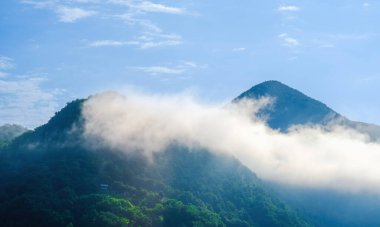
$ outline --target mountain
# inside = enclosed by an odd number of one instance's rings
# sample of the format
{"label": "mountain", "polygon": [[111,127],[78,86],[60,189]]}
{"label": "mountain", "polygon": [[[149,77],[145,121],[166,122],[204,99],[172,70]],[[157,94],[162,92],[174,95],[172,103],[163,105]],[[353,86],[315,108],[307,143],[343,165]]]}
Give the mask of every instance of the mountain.
{"label": "mountain", "polygon": [[0,127],[0,147],[4,146],[9,143],[15,138],[29,130],[19,125],[11,124],[6,124],[1,126]]}
{"label": "mountain", "polygon": [[[380,141],[380,126],[360,122],[352,121],[331,109],[326,105],[305,95],[299,91],[292,88],[278,81],[267,81],[255,86],[238,96],[234,101],[245,99],[258,99],[264,97],[273,97],[273,104],[262,110],[257,114],[267,120],[267,124],[272,128],[285,132],[292,126],[297,125],[308,125],[312,124],[322,126],[328,129],[333,126],[338,125],[353,129],[368,135],[374,141]],[[303,188],[289,187],[272,183],[268,183],[274,191],[279,196],[293,206],[306,211],[317,225],[322,226],[379,226],[380,222],[378,218],[380,211],[380,197],[372,194],[361,193],[357,194],[344,194],[329,190],[307,189]]]}
{"label": "mountain", "polygon": [[292,126],[297,125],[309,125],[314,124],[328,126],[339,125],[354,129],[369,136],[373,140],[380,140],[380,126],[356,121],[352,121],[333,110],[325,104],[321,102],[309,97],[301,92],[286,85],[278,81],[271,80],[259,84],[242,93],[233,101],[238,101],[242,99],[259,99],[265,97],[269,97],[273,98],[273,103],[267,107],[264,108],[257,114],[261,117],[267,120],[267,124],[272,128],[285,132]]}
{"label": "mountain", "polygon": [[77,100],[68,104],[44,125],[21,135],[0,151],[0,218],[2,226],[266,226],[308,226],[312,224],[303,213],[289,206],[270,191],[264,183],[253,173],[233,157],[213,154],[205,150],[187,148],[174,143],[165,151],[154,155],[151,160],[138,153],[125,153],[101,145],[95,146],[97,142],[83,137],[83,121],[81,110],[84,100]]}
{"label": "mountain", "polygon": [[267,119],[267,123],[271,128],[278,129],[285,132],[291,125],[320,124],[324,124],[331,120],[340,116],[340,115],[324,104],[303,94],[297,90],[277,81],[266,81],[251,88],[237,97],[234,101],[238,101],[242,99],[259,99],[265,97],[269,97],[273,98],[273,104],[261,110],[259,115]]}
{"label": "mountain", "polygon": [[[266,226],[379,226],[380,197],[363,194],[344,194],[327,190],[293,188],[261,180],[252,172],[231,156],[214,154],[206,150],[190,148],[174,143],[163,152],[156,153],[148,160],[144,155],[134,152],[124,152],[101,145],[97,140],[83,137],[83,129],[82,105],[87,100],[75,100],[58,112],[46,124],[15,138],[6,146],[0,148],[0,226]],[[268,125],[285,133],[289,127],[299,124],[318,124],[328,127],[331,122],[351,127],[362,127],[361,130],[375,135],[379,126],[351,121],[320,102],[309,97],[277,81],[268,81],[253,87],[239,96],[234,101],[249,98],[273,97],[274,101],[272,105],[262,110],[259,114],[268,120]]]}

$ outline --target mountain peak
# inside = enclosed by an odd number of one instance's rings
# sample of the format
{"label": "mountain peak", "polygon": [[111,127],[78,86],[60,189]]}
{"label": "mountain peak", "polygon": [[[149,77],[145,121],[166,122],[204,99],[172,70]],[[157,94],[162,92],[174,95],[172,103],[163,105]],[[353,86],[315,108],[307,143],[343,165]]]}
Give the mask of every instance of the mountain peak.
{"label": "mountain peak", "polygon": [[323,103],[307,96],[301,92],[278,81],[273,80],[269,80],[254,86],[237,97],[235,101],[242,99],[259,99],[263,97],[270,97],[274,98],[274,102],[271,107],[265,108],[259,113],[259,116],[263,116],[268,119],[267,122],[270,127],[284,131],[293,125],[304,124],[325,124],[330,120],[340,115]]}
{"label": "mountain peak", "polygon": [[259,98],[267,96],[275,97],[280,96],[303,96],[307,97],[307,96],[297,90],[290,87],[278,81],[274,80],[269,80],[256,85],[251,88],[240,95],[237,99],[246,98]]}

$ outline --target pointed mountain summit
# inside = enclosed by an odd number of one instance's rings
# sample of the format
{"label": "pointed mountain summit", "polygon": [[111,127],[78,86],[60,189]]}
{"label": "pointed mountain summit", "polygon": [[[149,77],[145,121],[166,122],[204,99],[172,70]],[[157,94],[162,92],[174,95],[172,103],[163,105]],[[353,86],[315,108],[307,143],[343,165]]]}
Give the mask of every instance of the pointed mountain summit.
{"label": "pointed mountain summit", "polygon": [[307,96],[301,92],[286,85],[278,81],[271,80],[259,84],[255,86],[238,96],[234,101],[237,101],[243,99],[259,99],[265,97],[270,97],[274,98],[273,103],[259,112],[259,116],[266,118],[269,126],[275,129],[280,129],[281,131],[285,131],[293,125],[316,124],[325,124],[330,120],[341,116],[330,108],[321,102],[318,101]]}

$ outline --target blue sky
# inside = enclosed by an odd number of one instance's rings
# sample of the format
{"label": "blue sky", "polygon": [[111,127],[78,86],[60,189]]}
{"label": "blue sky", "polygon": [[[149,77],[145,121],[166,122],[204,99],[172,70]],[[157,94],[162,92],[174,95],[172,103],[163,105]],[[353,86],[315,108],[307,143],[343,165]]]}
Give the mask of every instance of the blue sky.
{"label": "blue sky", "polygon": [[174,93],[186,90],[194,91],[207,102],[222,102],[233,98],[257,83],[272,79],[281,81],[319,100],[352,119],[380,124],[379,90],[380,86],[380,2],[372,0],[312,1],[289,1],[223,0],[215,1],[193,0],[164,0],[160,1],[118,0],[0,0],[0,124],[17,123],[32,128],[45,122],[67,102],[76,98],[82,98],[103,90],[133,87],[151,93]]}

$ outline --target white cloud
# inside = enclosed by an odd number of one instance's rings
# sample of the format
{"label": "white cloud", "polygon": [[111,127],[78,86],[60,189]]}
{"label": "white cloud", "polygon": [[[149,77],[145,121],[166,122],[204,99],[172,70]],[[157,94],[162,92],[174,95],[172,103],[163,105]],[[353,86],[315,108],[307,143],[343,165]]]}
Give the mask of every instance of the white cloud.
{"label": "white cloud", "polygon": [[134,5],[134,7],[140,10],[148,12],[164,13],[173,14],[183,14],[185,11],[183,9],[174,7],[167,6],[162,4],[158,4],[147,1],[144,1],[136,5]]}
{"label": "white cloud", "polygon": [[98,3],[103,0],[71,0],[78,3]]}
{"label": "white cloud", "polygon": [[[46,79],[42,77],[34,76],[19,76],[11,75],[7,72],[0,71],[0,125],[10,123],[14,123],[22,125],[29,128],[33,128],[46,122],[54,113],[57,109],[58,106],[57,101],[57,96],[63,91],[58,89],[45,89],[41,86]],[[0,59],[0,69],[8,69],[14,67],[13,59],[1,56]]]}
{"label": "white cloud", "polygon": [[14,67],[13,60],[14,59],[8,58],[10,57],[0,56],[0,69],[3,70],[9,69]]}
{"label": "white cloud", "polygon": [[188,72],[190,70],[199,69],[203,69],[207,67],[207,65],[200,65],[194,62],[188,61],[182,61],[181,63],[175,66],[170,66],[172,67],[166,66],[154,66],[138,67],[134,67],[134,68],[143,72],[146,73],[153,75],[162,74],[170,74],[175,75],[184,74]]}
{"label": "white cloud", "polygon": [[285,45],[291,47],[298,46],[300,44],[298,40],[290,37],[286,37],[285,39],[284,37]]}
{"label": "white cloud", "polygon": [[182,66],[180,67],[192,68],[196,68],[200,69],[207,68],[207,65],[201,65],[197,63],[190,61],[182,61]]}
{"label": "white cloud", "polygon": [[144,41],[140,40],[136,39],[138,40],[127,41],[109,40],[100,40],[94,41],[90,43],[89,44],[90,47],[111,47],[132,46],[136,46],[140,48],[141,49],[146,49],[157,48],[167,46],[174,46],[182,44],[182,40],[174,40],[154,41],[155,40],[149,41]]}
{"label": "white cloud", "polygon": [[124,14],[114,15],[113,17],[117,18],[122,20],[129,25],[133,26],[137,26],[141,27],[145,31],[157,33],[163,32],[161,31],[163,30],[151,21],[147,19],[136,18],[136,17],[134,14],[130,13],[126,13]]}
{"label": "white cloud", "polygon": [[133,45],[137,46],[141,49],[148,49],[169,46],[175,46],[183,44],[182,36],[175,34],[169,33],[165,33],[161,28],[151,21],[147,19],[136,18],[135,14],[127,13],[126,14],[116,15],[112,16],[115,18],[121,19],[129,25],[139,27],[141,30],[141,35],[134,39],[127,41],[120,41],[125,45]]}
{"label": "white cloud", "polygon": [[246,51],[246,48],[242,47],[236,47],[238,48],[233,48],[232,51],[237,52],[241,52]]}
{"label": "white cloud", "polygon": [[[22,3],[31,5],[36,8],[51,10],[57,14],[59,21],[67,23],[72,23],[84,18],[86,18],[98,14],[101,19],[117,19],[121,20],[133,28],[137,38],[135,38],[124,40],[117,40],[107,39],[94,41],[88,45],[94,47],[117,46],[136,46],[142,49],[146,49],[169,46],[176,46],[183,43],[182,36],[166,32],[158,25],[146,17],[151,13],[183,14],[187,11],[183,8],[179,8],[156,3],[149,1],[114,0],[103,1],[93,0],[82,0],[58,1],[45,1],[23,0]],[[84,6],[91,9],[95,9],[98,11],[83,9]],[[117,14],[114,12],[126,12],[123,14]],[[116,4],[117,5],[118,10],[114,10]]]}
{"label": "white cloud", "polygon": [[173,68],[162,66],[153,66],[149,67],[138,67],[136,68],[146,73],[153,74],[151,75],[162,74],[181,74],[185,72],[185,69],[181,68]]}
{"label": "white cloud", "polygon": [[279,38],[283,41],[283,45],[289,47],[295,47],[300,45],[300,42],[296,39],[292,37],[290,37],[287,33],[283,33],[279,35]]}
{"label": "white cloud", "polygon": [[89,44],[89,46],[95,47],[112,46],[123,46],[124,44],[124,42],[115,40],[96,40],[98,41],[94,41]]}
{"label": "white cloud", "polygon": [[168,46],[176,46],[182,44],[182,41],[180,40],[165,40],[167,41],[150,42],[141,42],[139,46],[140,46],[141,49],[147,49],[159,47]]}
{"label": "white cloud", "polygon": [[54,5],[54,2],[50,1],[42,1],[26,0],[22,0],[21,3],[26,4],[32,5],[33,7],[43,9],[41,8],[46,8],[50,7]]}
{"label": "white cloud", "polygon": [[297,6],[293,5],[282,5],[284,6],[279,6],[277,10],[281,12],[296,12],[301,10],[301,8]]}
{"label": "white cloud", "polygon": [[94,11],[86,10],[79,8],[74,7],[59,6],[56,10],[58,17],[61,22],[72,23],[80,19],[81,19],[95,15],[97,13]]}
{"label": "white cloud", "polygon": [[363,2],[363,7],[369,7],[370,5],[370,3],[366,2],[364,4]]}
{"label": "white cloud", "polygon": [[183,14],[185,13],[185,9],[176,7],[169,6],[162,4],[154,3],[149,1],[145,1],[135,2],[127,0],[111,0],[110,2],[114,4],[124,5],[129,7],[131,10],[140,11],[151,13],[156,13],[177,14]]}
{"label": "white cloud", "polygon": [[141,36],[139,37],[135,40],[133,41],[137,41],[141,44],[139,45],[141,49],[146,49],[158,47],[169,46],[175,46],[180,45],[184,42],[183,41],[181,36],[176,34],[166,34],[161,32],[155,33],[150,32],[146,32]]}
{"label": "white cloud", "polygon": [[0,125],[8,123],[14,123],[22,125],[29,128],[33,128],[46,122],[54,113],[57,109],[58,106],[57,101],[57,97],[62,91],[54,89],[52,90],[42,88],[42,84],[46,79],[39,77],[18,77],[20,78],[6,79],[0,79]]}
{"label": "white cloud", "polygon": [[126,152],[141,152],[148,156],[164,150],[172,143],[178,143],[194,149],[202,148],[220,154],[232,155],[264,179],[297,186],[338,190],[346,192],[360,192],[365,191],[379,193],[380,187],[380,144],[369,141],[367,136],[345,128],[336,127],[328,131],[315,127],[303,127],[295,128],[286,135],[268,128],[260,119],[252,119],[252,115],[263,105],[268,105],[268,99],[254,102],[245,101],[227,106],[201,104],[187,95],[165,96],[159,95],[151,96],[131,94],[124,96],[114,93],[105,93],[91,97],[84,105],[83,114],[85,121],[85,135],[92,137],[110,147]]}
{"label": "white cloud", "polygon": [[[60,3],[55,1],[41,1],[25,0],[20,3],[32,5],[34,7],[40,9],[48,9],[54,11],[57,15],[59,19],[60,22],[68,23],[72,23],[80,19],[81,19],[95,15],[98,12],[91,10],[87,10],[77,7],[71,7],[64,5],[60,5]],[[76,2],[81,3],[90,3],[88,2],[80,2],[80,0],[76,0]]]}
{"label": "white cloud", "polygon": [[138,43],[136,42],[121,41],[115,40],[96,40],[98,41],[94,41],[90,43],[89,42],[89,46],[94,47],[116,47],[128,45],[138,45]]}
{"label": "white cloud", "polygon": [[174,46],[179,45],[183,43],[182,38],[181,36],[174,34],[155,33],[147,32],[143,35],[131,40],[97,40],[89,43],[90,48],[91,47],[111,47],[132,46],[136,46],[141,49],[147,49],[163,47],[168,46]]}

